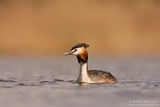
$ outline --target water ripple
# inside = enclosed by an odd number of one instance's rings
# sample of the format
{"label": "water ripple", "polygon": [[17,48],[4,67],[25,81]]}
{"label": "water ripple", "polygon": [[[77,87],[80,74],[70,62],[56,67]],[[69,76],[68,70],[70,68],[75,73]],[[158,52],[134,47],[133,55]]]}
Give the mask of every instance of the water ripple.
{"label": "water ripple", "polygon": [[[33,82],[34,81],[30,82],[32,81],[28,82],[29,81],[24,82],[21,82],[13,80],[7,79],[0,79],[0,88],[13,88],[17,86],[19,87],[24,86],[44,86],[48,85],[53,86],[57,86],[57,88],[60,84],[66,86],[63,84],[68,83],[70,83],[67,85],[75,84],[74,80],[70,80],[66,81],[61,79],[55,79],[50,81],[46,80]],[[125,88],[132,87],[137,88],[135,87],[140,88],[156,88],[158,87],[159,89],[160,85],[160,82],[158,81],[131,81],[127,80],[129,81],[120,81],[117,83],[113,84],[90,84],[91,88],[92,86],[93,85],[96,87],[104,87],[104,86],[108,88],[110,87],[111,88]]]}

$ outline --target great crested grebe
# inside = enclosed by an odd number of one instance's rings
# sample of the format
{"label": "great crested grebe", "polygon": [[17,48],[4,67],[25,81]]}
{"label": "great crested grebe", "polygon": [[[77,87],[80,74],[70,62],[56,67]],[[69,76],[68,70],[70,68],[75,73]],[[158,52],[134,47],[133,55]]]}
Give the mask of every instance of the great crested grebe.
{"label": "great crested grebe", "polygon": [[99,70],[89,70],[88,72],[88,62],[87,64],[88,58],[88,54],[86,48],[90,47],[89,46],[88,44],[84,43],[80,43],[76,45],[71,48],[70,52],[65,53],[65,55],[73,55],[77,56],[78,63],[80,64],[80,70],[78,78],[76,82],[81,83],[114,83],[118,82],[116,78],[110,73],[105,71]]}

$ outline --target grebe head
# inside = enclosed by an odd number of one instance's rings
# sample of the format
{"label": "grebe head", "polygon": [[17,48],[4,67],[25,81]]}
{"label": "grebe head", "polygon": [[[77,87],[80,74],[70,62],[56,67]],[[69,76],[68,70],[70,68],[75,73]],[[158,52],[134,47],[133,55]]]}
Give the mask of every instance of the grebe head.
{"label": "grebe head", "polygon": [[89,46],[88,44],[84,43],[80,43],[76,45],[71,48],[70,52],[65,53],[65,55],[72,55],[77,56],[78,62],[81,63],[81,62],[86,63],[88,60],[88,54],[86,48],[90,47]]}

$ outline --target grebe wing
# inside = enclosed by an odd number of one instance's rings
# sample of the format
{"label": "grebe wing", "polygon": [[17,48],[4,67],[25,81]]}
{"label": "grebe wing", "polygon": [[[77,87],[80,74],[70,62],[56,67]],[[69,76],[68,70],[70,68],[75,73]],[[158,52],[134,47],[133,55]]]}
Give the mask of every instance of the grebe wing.
{"label": "grebe wing", "polygon": [[100,70],[90,70],[89,69],[88,74],[91,79],[92,80],[98,82],[96,81],[105,82],[107,83],[108,81],[108,83],[113,82],[117,82],[117,79],[109,72],[104,71]]}

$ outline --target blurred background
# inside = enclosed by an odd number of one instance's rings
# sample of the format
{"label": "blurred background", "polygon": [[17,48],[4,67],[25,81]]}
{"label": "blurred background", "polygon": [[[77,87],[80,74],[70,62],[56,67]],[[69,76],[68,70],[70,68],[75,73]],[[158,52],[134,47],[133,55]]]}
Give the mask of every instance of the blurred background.
{"label": "blurred background", "polygon": [[64,52],[70,50],[71,47],[77,43],[81,42],[85,42],[90,44],[89,52],[93,55],[95,54],[123,56],[128,55],[156,55],[160,54],[160,0],[0,0],[0,55],[59,55]]}
{"label": "blurred background", "polygon": [[[0,0],[0,103],[1,107],[84,107],[97,107],[97,105],[112,107],[135,107],[139,106],[148,107],[160,107],[160,59],[160,0]],[[98,85],[94,84],[89,86],[80,87],[79,85],[71,82],[77,80],[79,66],[78,61],[68,59],[72,57],[63,57],[62,53],[70,50],[73,45],[82,42],[90,44],[90,48],[88,50],[91,57],[89,61],[89,68],[102,70],[111,72],[117,79],[120,82],[116,84],[104,84]]]}

